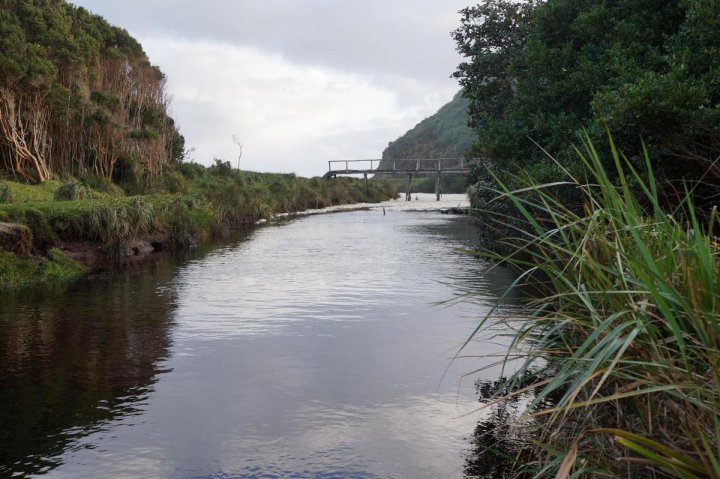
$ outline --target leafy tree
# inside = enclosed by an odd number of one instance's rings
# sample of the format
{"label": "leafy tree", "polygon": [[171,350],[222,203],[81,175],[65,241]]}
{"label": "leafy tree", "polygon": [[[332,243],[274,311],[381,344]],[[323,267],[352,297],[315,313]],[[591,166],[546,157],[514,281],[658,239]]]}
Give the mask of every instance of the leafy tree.
{"label": "leafy tree", "polygon": [[558,158],[570,167],[575,166],[569,145],[579,129],[586,129],[597,144],[604,144],[602,138],[608,129],[624,152],[641,152],[643,140],[649,145],[658,175],[667,179],[697,179],[707,173],[715,180],[720,180],[720,169],[714,163],[720,153],[720,3],[714,0],[553,0],[518,3],[505,0],[486,0],[479,5],[462,10],[460,27],[453,34],[460,53],[467,57],[455,73],[470,100],[471,125],[476,128],[477,138],[471,153],[490,157],[507,166],[514,162],[531,171],[547,160],[535,143],[559,154]]}

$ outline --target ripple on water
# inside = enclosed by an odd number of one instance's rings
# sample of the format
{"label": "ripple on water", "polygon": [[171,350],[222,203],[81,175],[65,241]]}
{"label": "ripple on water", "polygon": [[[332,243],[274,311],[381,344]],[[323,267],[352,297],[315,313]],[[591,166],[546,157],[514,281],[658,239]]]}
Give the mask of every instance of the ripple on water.
{"label": "ripple on water", "polygon": [[[0,440],[15,447],[0,449],[0,475],[28,476],[45,473],[58,478],[108,477],[347,478],[446,478],[460,470],[474,422],[464,415],[477,407],[472,380],[460,381],[461,374],[484,365],[481,359],[454,362],[441,383],[449,360],[497,295],[491,291],[512,282],[509,273],[456,250],[473,245],[474,233],[467,219],[424,213],[369,211],[303,218],[281,226],[256,230],[245,239],[178,265],[160,263],[76,287],[67,295],[18,301],[0,310],[0,379],[6,387],[0,390]],[[493,354],[502,350],[502,344],[471,344],[468,354]],[[471,292],[480,294],[450,307],[435,304]]]}

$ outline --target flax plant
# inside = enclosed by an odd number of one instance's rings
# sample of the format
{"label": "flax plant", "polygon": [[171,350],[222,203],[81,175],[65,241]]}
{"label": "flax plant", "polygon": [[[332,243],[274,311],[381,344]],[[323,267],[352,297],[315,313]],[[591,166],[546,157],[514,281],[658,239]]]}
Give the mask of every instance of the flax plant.
{"label": "flax plant", "polygon": [[[541,293],[529,304],[523,324],[489,314],[475,330],[505,322],[515,330],[508,358],[522,357],[504,392],[504,399],[533,390],[535,399],[528,409],[534,439],[517,459],[519,475],[526,477],[637,477],[720,478],[720,248],[717,238],[718,216],[716,207],[699,219],[688,187],[679,206],[664,209],[646,150],[642,169],[637,168],[610,143],[611,167],[606,169],[600,155],[586,136],[576,153],[586,172],[586,178],[575,177],[565,170],[567,178],[550,185],[516,177],[524,186],[512,189],[495,176],[497,198],[511,202],[523,219],[519,224],[497,219],[518,232],[508,241],[516,252],[502,259],[521,269],[520,282],[530,283]],[[559,186],[577,188],[582,204],[569,206],[553,193]],[[525,386],[530,371],[538,380],[532,387]]]}

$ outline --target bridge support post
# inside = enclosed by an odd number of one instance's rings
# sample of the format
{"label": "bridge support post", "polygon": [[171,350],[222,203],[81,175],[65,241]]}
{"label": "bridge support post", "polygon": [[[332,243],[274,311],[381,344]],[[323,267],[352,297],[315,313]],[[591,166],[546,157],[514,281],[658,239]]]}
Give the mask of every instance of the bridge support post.
{"label": "bridge support post", "polygon": [[439,171],[437,175],[435,190],[436,194],[436,201],[440,201],[441,197],[441,174]]}
{"label": "bridge support post", "polygon": [[412,181],[412,174],[408,174],[407,177],[406,199],[406,201],[411,201],[412,197],[411,195]]}
{"label": "bridge support post", "polygon": [[369,191],[368,188],[368,174],[366,173],[364,173],[364,178],[365,192],[367,195]]}

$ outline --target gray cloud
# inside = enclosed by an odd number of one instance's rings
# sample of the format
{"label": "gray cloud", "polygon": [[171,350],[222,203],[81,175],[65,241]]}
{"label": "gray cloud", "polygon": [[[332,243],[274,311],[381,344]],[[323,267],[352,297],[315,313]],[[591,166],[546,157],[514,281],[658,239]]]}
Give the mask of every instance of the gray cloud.
{"label": "gray cloud", "polygon": [[326,65],[364,73],[387,73],[412,76],[425,79],[446,78],[454,68],[457,59],[453,52],[454,46],[449,34],[458,20],[457,11],[470,2],[454,0],[366,0],[361,2],[330,0],[244,0],[240,1],[154,0],[84,0],[79,3],[142,36],[161,33],[194,40],[203,39],[250,46],[282,54],[298,62]]}

